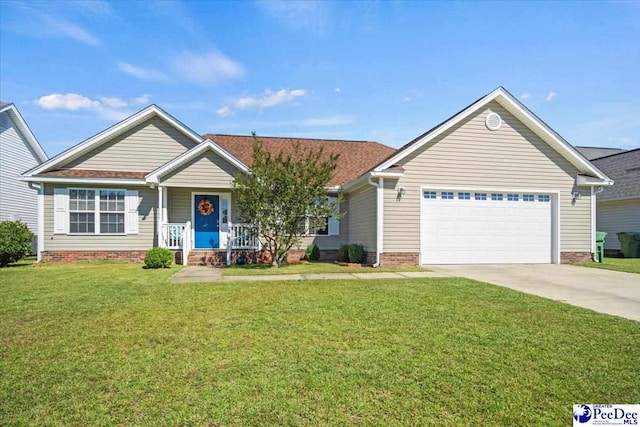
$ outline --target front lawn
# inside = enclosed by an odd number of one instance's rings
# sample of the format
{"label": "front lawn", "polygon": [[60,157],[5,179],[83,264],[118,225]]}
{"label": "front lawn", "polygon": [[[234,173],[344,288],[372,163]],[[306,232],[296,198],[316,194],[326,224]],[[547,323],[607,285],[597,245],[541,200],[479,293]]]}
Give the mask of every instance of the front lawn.
{"label": "front lawn", "polygon": [[348,281],[168,284],[167,279],[175,270],[143,270],[139,264],[81,264],[61,266],[30,266],[0,269],[0,425],[353,425],[568,425],[574,403],[632,403],[640,401],[640,324],[505,289],[460,278]]}
{"label": "front lawn", "polygon": [[633,273],[640,273],[640,258],[617,258],[605,257],[602,263],[589,262],[579,263],[577,265],[594,268],[598,268],[619,271]]}
{"label": "front lawn", "polygon": [[298,263],[286,264],[276,268],[266,264],[232,265],[224,268],[224,276],[231,276],[273,275],[290,274],[308,274],[331,273],[363,273],[386,272],[403,272],[430,271],[421,267],[379,267],[375,268],[368,266],[342,266],[334,262],[300,262]]}

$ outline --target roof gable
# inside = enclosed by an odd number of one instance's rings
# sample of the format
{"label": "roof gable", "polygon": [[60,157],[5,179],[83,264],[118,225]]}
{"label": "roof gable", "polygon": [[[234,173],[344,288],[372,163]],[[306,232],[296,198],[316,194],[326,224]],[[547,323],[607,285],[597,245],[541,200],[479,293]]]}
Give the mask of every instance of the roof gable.
{"label": "roof gable", "polygon": [[56,169],[63,165],[88,153],[120,135],[154,117],[157,117],[196,143],[203,141],[202,137],[156,105],[151,105],[129,117],[63,152],[37,167],[32,169],[25,174],[25,176],[31,176]]}
{"label": "roof gable", "polygon": [[15,105],[11,103],[0,102],[0,113],[6,114],[20,133],[30,149],[34,154],[39,163],[47,161],[48,157],[47,155],[39,143]]}
{"label": "roof gable", "polygon": [[[274,155],[291,152],[296,142],[302,149],[318,151],[322,147],[324,155],[339,154],[337,166],[331,179],[327,185],[331,187],[343,185],[353,180],[372,169],[378,163],[395,152],[395,149],[376,142],[366,141],[355,141],[297,138],[267,137],[257,136],[266,151]],[[207,134],[206,137],[212,140],[247,165],[251,166],[253,159],[253,147],[255,140],[253,136],[228,135],[216,134]]]}
{"label": "roof gable", "polygon": [[394,165],[406,157],[423,147],[435,138],[444,133],[463,120],[486,106],[494,100],[498,103],[572,164],[580,171],[604,180],[608,180],[607,176],[586,159],[565,140],[519,101],[504,88],[500,87],[471,104],[453,116],[441,123],[402,147],[394,154],[375,167],[375,171],[382,171]]}

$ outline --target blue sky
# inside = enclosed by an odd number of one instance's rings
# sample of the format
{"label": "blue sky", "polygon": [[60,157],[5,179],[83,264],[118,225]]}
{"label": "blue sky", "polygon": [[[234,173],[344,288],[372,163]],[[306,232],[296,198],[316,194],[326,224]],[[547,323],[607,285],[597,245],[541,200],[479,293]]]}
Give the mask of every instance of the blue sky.
{"label": "blue sky", "polygon": [[632,148],[640,146],[640,2],[331,2],[291,1],[251,2],[93,1],[17,2],[0,0],[0,99],[16,104],[49,155],[54,155],[154,102],[197,132],[267,135],[375,140],[397,148],[500,85],[509,90],[572,144]]}

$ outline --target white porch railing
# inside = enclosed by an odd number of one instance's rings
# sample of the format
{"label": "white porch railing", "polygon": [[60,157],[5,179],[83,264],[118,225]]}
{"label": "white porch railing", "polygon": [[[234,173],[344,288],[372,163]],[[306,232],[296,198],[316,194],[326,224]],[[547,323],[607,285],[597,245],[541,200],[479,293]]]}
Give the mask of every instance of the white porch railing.
{"label": "white porch railing", "polygon": [[237,223],[229,223],[229,230],[227,238],[227,265],[230,265],[232,261],[231,252],[233,250],[260,250],[260,243],[257,232],[253,226],[249,224]]}
{"label": "white porch railing", "polygon": [[[187,263],[188,257],[192,247],[192,240],[191,221],[184,223],[167,223],[162,225],[162,236],[161,247],[174,250],[182,250],[182,261],[185,266]],[[254,228],[250,224],[232,223],[228,223],[228,229],[226,246],[227,254],[227,264],[231,264],[231,250],[260,250],[260,242]]]}
{"label": "white porch railing", "polygon": [[185,223],[168,223],[162,225],[162,239],[161,246],[168,249],[182,250],[182,259],[183,265],[186,265],[191,247],[191,225],[190,221]]}

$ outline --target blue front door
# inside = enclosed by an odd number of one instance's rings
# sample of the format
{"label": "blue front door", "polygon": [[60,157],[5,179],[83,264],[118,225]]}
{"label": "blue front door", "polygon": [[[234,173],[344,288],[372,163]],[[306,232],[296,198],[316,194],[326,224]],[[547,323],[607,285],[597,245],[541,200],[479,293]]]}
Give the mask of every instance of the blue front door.
{"label": "blue front door", "polygon": [[207,195],[194,195],[194,214],[195,248],[208,249],[219,248],[219,196]]}

